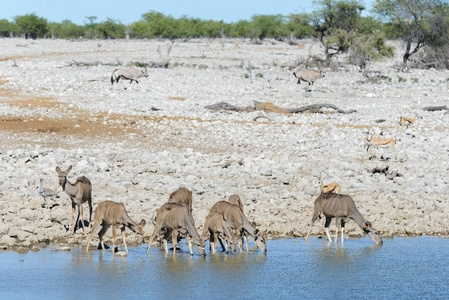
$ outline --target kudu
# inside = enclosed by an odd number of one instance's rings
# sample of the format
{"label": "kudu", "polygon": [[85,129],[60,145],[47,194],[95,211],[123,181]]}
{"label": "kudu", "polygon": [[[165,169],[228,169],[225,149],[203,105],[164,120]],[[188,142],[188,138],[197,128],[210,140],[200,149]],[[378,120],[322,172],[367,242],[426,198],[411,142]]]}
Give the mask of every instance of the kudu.
{"label": "kudu", "polygon": [[[228,202],[231,204],[238,206],[242,211],[243,213],[243,203],[239,195],[233,194],[228,198]],[[242,239],[244,243],[245,244],[245,248],[248,252],[248,239],[245,233],[244,232],[243,237],[241,240],[238,241],[239,245],[240,250],[241,249],[243,245],[242,244]],[[255,227],[253,224],[252,222],[253,227]],[[221,239],[220,242],[221,244]],[[227,244],[226,245],[227,247]]]}
{"label": "kudu", "polygon": [[[215,212],[223,214],[225,219],[230,225],[234,230],[234,234],[237,238],[241,239],[245,232],[252,238],[255,243],[263,252],[267,252],[266,241],[266,236],[265,232],[261,234],[247,219],[242,210],[237,206],[230,203],[226,201],[220,201],[215,203],[210,210],[211,212]],[[240,252],[242,252],[242,247],[240,247]]]}
{"label": "kudu", "polygon": [[124,69],[116,69],[112,72],[111,77],[111,85],[113,85],[114,81],[118,83],[120,79],[124,79],[129,80],[131,84],[133,80],[134,81],[138,84],[138,79],[142,77],[148,77],[148,73],[146,67],[144,67],[144,71],[139,70],[134,68]]}
{"label": "kudu", "polygon": [[[66,171],[62,171],[59,167],[56,167],[56,171],[58,175],[59,179],[59,183],[65,193],[70,197],[72,205],[72,228],[71,232],[75,233],[76,228],[81,214],[81,220],[84,234],[86,234],[83,215],[83,211],[82,204],[86,202],[88,203],[89,211],[89,227],[91,227],[92,209],[92,196],[91,198],[92,186],[90,180],[84,176],[77,178],[74,184],[70,183],[67,178],[67,174],[72,170],[72,164]],[[78,208],[78,214],[76,220],[76,222],[74,221],[75,209],[76,205]]]}
{"label": "kudu", "polygon": [[[210,212],[206,218],[201,237],[201,240],[205,241],[208,233],[210,234],[210,245],[213,253],[216,253],[217,248],[218,244],[218,238],[229,239],[231,246],[232,251],[236,252],[236,247],[237,241],[236,237],[232,234],[230,230],[230,226],[225,219],[223,214],[215,212]],[[226,244],[226,252],[228,252],[227,242]]]}
{"label": "kudu", "polygon": [[185,187],[181,187],[170,194],[169,198],[167,202],[171,202],[180,204],[184,204],[188,206],[190,213],[192,213],[192,192],[188,189]]}
{"label": "kudu", "polygon": [[[171,234],[172,237],[173,250],[176,254],[176,249],[178,233],[179,232],[185,233],[192,237],[197,245],[197,250],[200,255],[205,255],[205,244],[203,240],[201,240],[196,230],[194,220],[187,205],[172,203],[165,203],[156,211],[156,224],[148,245],[147,252],[149,252],[150,247],[155,236],[162,228],[165,228],[165,233],[163,239],[166,253],[168,252],[167,241]],[[190,240],[188,239],[190,253],[193,255],[192,244]]]}
{"label": "kudu", "polygon": [[321,195],[315,200],[313,217],[305,240],[307,241],[312,227],[314,223],[322,211],[326,219],[325,224],[325,229],[328,240],[331,241],[331,237],[329,233],[329,228],[332,218],[336,218],[336,226],[335,243],[337,243],[338,236],[338,232],[341,226],[342,235],[341,238],[342,245],[344,242],[344,227],[347,222],[353,219],[359,227],[377,244],[382,244],[383,242],[377,231],[372,227],[371,223],[365,220],[355,205],[354,201],[350,196],[333,193],[321,193]]}
{"label": "kudu", "polygon": [[[188,206],[189,208],[189,212],[192,213],[192,192],[188,189],[185,187],[181,187],[171,193],[168,199],[167,203],[173,203],[184,204]],[[162,228],[158,234],[157,239],[159,242],[161,238],[162,239],[164,232],[164,228]],[[152,221],[153,225],[156,225],[155,217],[153,213]]]}
{"label": "kudu", "polygon": [[87,242],[86,251],[88,251],[91,239],[95,231],[101,223],[102,227],[98,235],[102,249],[105,250],[103,239],[104,235],[111,225],[112,226],[113,242],[112,251],[115,252],[116,232],[117,225],[121,229],[123,242],[124,244],[126,253],[128,254],[128,250],[126,242],[125,229],[127,227],[139,236],[142,242],[144,233],[143,229],[146,223],[144,219],[138,224],[131,219],[130,218],[123,204],[111,201],[103,201],[95,208],[95,221]]}

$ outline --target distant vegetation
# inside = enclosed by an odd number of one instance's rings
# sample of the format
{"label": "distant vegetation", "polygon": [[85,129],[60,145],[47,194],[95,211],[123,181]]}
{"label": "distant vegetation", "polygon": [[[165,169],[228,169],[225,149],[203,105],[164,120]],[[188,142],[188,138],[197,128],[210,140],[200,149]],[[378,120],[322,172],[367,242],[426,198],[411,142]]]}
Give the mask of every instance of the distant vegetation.
{"label": "distant vegetation", "polygon": [[368,61],[394,55],[394,49],[384,42],[388,39],[399,39],[405,43],[406,49],[403,55],[403,70],[407,69],[412,56],[420,53],[419,58],[413,61],[414,66],[424,67],[449,68],[449,12],[447,0],[376,0],[374,5],[370,10],[371,16],[361,16],[366,8],[361,0],[316,0],[315,9],[311,14],[269,15],[253,15],[250,20],[243,20],[233,23],[226,23],[222,21],[205,20],[184,16],[179,19],[153,10],[142,15],[140,20],[127,25],[110,18],[100,23],[95,16],[86,16],[85,25],[78,25],[66,19],[59,23],[49,21],[34,14],[13,17],[11,21],[0,19],[0,37],[10,37],[68,39],[121,39],[125,38],[142,39],[163,38],[167,39],[194,38],[218,38],[227,37],[249,39],[255,43],[259,43],[265,39],[270,38],[294,44],[303,38],[316,38],[323,44],[325,59],[322,63],[328,66],[332,65],[334,56],[344,53],[349,54],[351,63],[363,68]]}

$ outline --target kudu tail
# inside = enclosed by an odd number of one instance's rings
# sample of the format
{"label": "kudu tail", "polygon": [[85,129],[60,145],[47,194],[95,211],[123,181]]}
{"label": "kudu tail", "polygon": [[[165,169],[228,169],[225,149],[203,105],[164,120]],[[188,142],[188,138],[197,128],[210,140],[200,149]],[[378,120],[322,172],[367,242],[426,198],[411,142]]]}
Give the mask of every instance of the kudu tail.
{"label": "kudu tail", "polygon": [[156,217],[155,212],[153,212],[152,217],[152,221],[153,225],[156,225]]}

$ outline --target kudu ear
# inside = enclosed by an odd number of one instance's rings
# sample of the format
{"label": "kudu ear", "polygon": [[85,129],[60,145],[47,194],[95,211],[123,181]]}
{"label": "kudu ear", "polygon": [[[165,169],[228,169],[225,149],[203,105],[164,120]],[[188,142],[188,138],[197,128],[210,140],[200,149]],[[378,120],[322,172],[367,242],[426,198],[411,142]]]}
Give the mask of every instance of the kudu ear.
{"label": "kudu ear", "polygon": [[142,227],[146,225],[146,220],[144,219],[142,219],[140,223],[140,227],[141,225]]}
{"label": "kudu ear", "polygon": [[65,173],[69,173],[72,169],[72,165],[68,166],[70,167],[65,171]]}
{"label": "kudu ear", "polygon": [[254,233],[256,234],[254,235],[259,235],[259,229],[256,229]]}
{"label": "kudu ear", "polygon": [[61,173],[61,170],[58,166],[55,168],[56,172]]}
{"label": "kudu ear", "polygon": [[371,223],[369,222],[365,222],[364,224],[364,228],[367,229],[371,227]]}

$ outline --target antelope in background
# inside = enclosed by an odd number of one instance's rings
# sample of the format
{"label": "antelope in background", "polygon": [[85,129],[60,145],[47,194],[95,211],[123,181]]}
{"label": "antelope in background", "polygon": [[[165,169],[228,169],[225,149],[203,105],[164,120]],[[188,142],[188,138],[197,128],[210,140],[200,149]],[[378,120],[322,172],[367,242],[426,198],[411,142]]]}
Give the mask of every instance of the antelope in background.
{"label": "antelope in background", "polygon": [[294,72],[293,73],[294,77],[298,79],[297,84],[301,84],[301,80],[308,83],[308,87],[307,85],[305,89],[307,91],[309,87],[313,86],[314,82],[318,79],[324,77],[324,75],[322,72],[318,71],[311,69],[313,70],[302,70]]}
{"label": "antelope in background", "polygon": [[118,83],[120,79],[124,79],[129,80],[131,84],[133,80],[134,81],[138,84],[138,79],[142,77],[148,77],[148,73],[146,67],[144,67],[144,71],[139,70],[134,68],[122,69],[116,69],[112,72],[111,77],[111,85],[113,85],[114,81]]}
{"label": "antelope in background", "polygon": [[[214,212],[209,212],[204,225],[201,237],[201,240],[205,241],[208,233],[210,234],[210,247],[215,254],[217,249],[218,244],[217,242],[220,237],[225,239],[229,239],[231,246],[232,251],[236,251],[237,240],[234,235],[231,234],[229,225],[225,219],[224,215],[220,213]],[[228,252],[227,241],[226,243],[226,252]]]}
{"label": "antelope in background", "polygon": [[144,233],[143,229],[146,223],[144,219],[138,224],[129,218],[128,214],[123,204],[111,201],[103,201],[95,208],[95,221],[87,242],[86,251],[89,251],[89,247],[90,241],[95,231],[101,223],[102,224],[102,228],[98,234],[103,252],[105,249],[103,239],[104,235],[111,225],[112,226],[113,238],[113,244],[112,251],[115,252],[116,232],[117,225],[121,229],[123,242],[124,244],[126,253],[128,254],[128,250],[126,242],[125,229],[127,227],[139,236],[142,242]]}
{"label": "antelope in background", "polygon": [[[253,239],[255,243],[263,252],[267,252],[266,241],[266,231],[260,233],[258,229],[254,228],[252,224],[250,224],[243,212],[238,206],[231,204],[226,201],[220,201],[215,203],[210,210],[211,212],[215,212],[223,214],[225,219],[230,225],[234,230],[234,234],[237,238],[241,239],[245,231]],[[240,252],[242,252],[242,247],[240,247]]]}
{"label": "antelope in background", "polygon": [[321,178],[322,177],[318,177],[319,181],[317,183],[320,187],[321,193],[328,193],[333,192],[339,194],[341,189],[341,186],[335,182],[327,184],[328,185],[323,185]]}
{"label": "antelope in background", "polygon": [[404,117],[400,117],[399,122],[400,127],[401,131],[401,133],[404,127],[406,127],[407,128],[416,121],[417,117],[417,115],[416,115],[412,118],[414,119]]}
{"label": "antelope in background", "polygon": [[[62,171],[59,167],[56,167],[56,171],[58,175],[60,185],[65,193],[70,197],[72,205],[72,227],[71,232],[75,234],[76,226],[78,223],[81,214],[81,220],[84,234],[86,234],[83,215],[83,211],[82,204],[87,202],[89,207],[89,228],[91,227],[92,209],[92,196],[91,198],[92,186],[90,180],[84,176],[77,178],[74,184],[70,183],[67,178],[67,174],[72,170],[72,164],[66,171]],[[75,209],[76,205],[78,208],[78,214],[75,223],[74,221]]]}
{"label": "antelope in background", "polygon": [[337,243],[339,229],[341,228],[342,233],[341,240],[342,246],[344,243],[344,227],[347,222],[353,219],[359,227],[377,244],[382,244],[383,242],[377,231],[372,226],[370,222],[366,221],[360,213],[351,197],[347,195],[343,195],[332,193],[323,193],[315,200],[314,207],[314,211],[312,219],[305,241],[307,242],[311,229],[314,223],[322,211],[326,219],[325,224],[325,229],[327,237],[330,243],[332,240],[329,231],[329,226],[333,217],[336,219],[336,226],[335,243]]}
{"label": "antelope in background", "polygon": [[[196,230],[194,220],[187,205],[172,203],[165,203],[156,211],[156,224],[148,245],[147,252],[149,252],[150,247],[155,236],[161,229],[165,227],[165,233],[163,239],[166,253],[168,252],[167,241],[171,234],[172,237],[173,251],[176,254],[176,249],[178,234],[178,232],[185,233],[192,237],[197,245],[197,250],[200,255],[205,255],[205,244],[203,240],[201,240]],[[187,240],[190,252],[193,256],[192,244],[190,240]]]}
{"label": "antelope in background", "polygon": [[383,139],[374,137],[371,135],[369,135],[364,138],[364,142],[366,147],[366,151],[368,152],[370,147],[373,147],[372,152],[374,157],[374,147],[377,148],[377,158],[379,158],[379,148],[382,147],[384,148],[389,147],[392,149],[395,155],[395,159],[397,158],[397,154],[395,149],[394,148],[397,142],[393,139]]}

